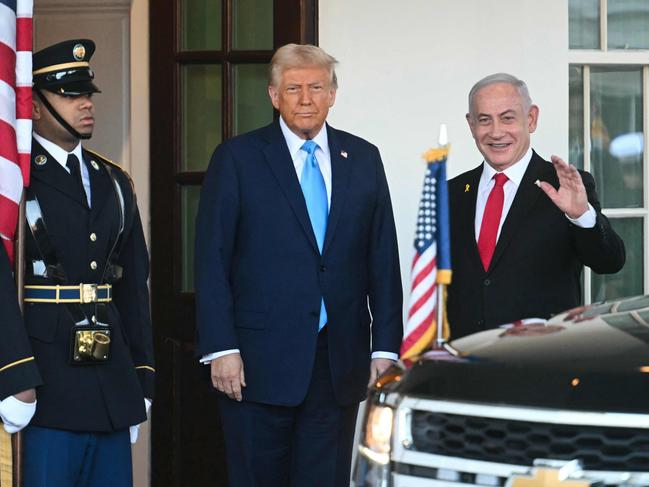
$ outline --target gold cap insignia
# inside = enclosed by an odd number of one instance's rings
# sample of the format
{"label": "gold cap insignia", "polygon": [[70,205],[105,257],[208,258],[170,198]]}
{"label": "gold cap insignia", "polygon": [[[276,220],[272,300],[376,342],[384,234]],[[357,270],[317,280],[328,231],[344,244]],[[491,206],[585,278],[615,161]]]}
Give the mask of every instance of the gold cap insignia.
{"label": "gold cap insignia", "polygon": [[34,160],[35,164],[41,166],[47,163],[47,157],[43,155],[39,155],[34,158]]}
{"label": "gold cap insignia", "polygon": [[506,487],[589,487],[594,483],[587,479],[581,478],[577,478],[573,479],[564,477],[566,476],[561,474],[561,469],[541,467],[543,468],[535,468],[530,475],[512,475],[506,483]]}
{"label": "gold cap insignia", "polygon": [[86,54],[86,50],[84,46],[84,45],[79,43],[74,46],[72,52],[75,59],[75,60],[80,61],[84,60]]}
{"label": "gold cap insignia", "polygon": [[91,160],[90,162],[92,166],[95,170],[99,170],[99,166],[97,162],[95,160]]}

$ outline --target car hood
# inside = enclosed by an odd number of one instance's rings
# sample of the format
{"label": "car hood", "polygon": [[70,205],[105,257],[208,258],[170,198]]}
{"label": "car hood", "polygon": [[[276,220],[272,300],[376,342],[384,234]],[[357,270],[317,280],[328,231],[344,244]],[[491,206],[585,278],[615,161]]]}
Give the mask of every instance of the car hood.
{"label": "car hood", "polygon": [[559,315],[548,321],[532,320],[478,333],[450,342],[444,351],[426,353],[414,362],[392,387],[405,395],[447,400],[579,410],[645,413],[649,412],[649,295],[579,308]]}

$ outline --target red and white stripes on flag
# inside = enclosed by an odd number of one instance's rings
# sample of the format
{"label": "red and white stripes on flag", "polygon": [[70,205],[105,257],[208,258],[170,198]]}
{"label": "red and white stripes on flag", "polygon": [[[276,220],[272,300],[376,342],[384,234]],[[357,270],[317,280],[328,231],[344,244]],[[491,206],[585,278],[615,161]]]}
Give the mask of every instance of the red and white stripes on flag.
{"label": "red and white stripes on flag", "polygon": [[[438,299],[438,293],[441,292],[440,284],[448,285],[451,281],[450,238],[448,215],[448,200],[446,174],[446,161],[448,154],[448,147],[431,149],[424,155],[427,161],[427,168],[418,213],[414,244],[415,251],[411,271],[411,292],[409,302],[407,320],[400,352],[402,359],[407,360],[420,354],[433,343],[438,332],[437,314],[440,301],[444,307],[445,299]],[[445,318],[445,309],[442,309],[443,320],[441,336],[445,339],[449,336],[448,324]]]}
{"label": "red and white stripes on flag", "polygon": [[401,351],[401,359],[408,359],[420,353],[430,344],[434,337],[437,309],[437,298],[438,286],[436,280],[437,271],[436,258],[436,243],[432,242],[422,253],[415,251],[411,271],[411,291],[408,308],[408,314]]}
{"label": "red and white stripes on flag", "polygon": [[13,262],[13,241],[17,224],[19,205],[23,189],[29,182],[29,175],[31,140],[32,60],[32,28],[33,0],[0,0],[0,235],[10,258]]}

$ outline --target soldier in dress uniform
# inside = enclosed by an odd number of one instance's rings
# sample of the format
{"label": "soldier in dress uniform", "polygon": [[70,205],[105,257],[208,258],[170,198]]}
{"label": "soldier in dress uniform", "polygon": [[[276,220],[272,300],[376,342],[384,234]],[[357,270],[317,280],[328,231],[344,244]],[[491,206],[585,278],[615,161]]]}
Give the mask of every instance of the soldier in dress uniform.
{"label": "soldier in dress uniform", "polygon": [[25,430],[24,487],[47,486],[132,486],[130,434],[136,437],[138,424],[146,420],[147,410],[153,395],[154,371],[148,288],[149,260],[131,179],[116,164],[82,146],[81,141],[91,137],[94,126],[93,93],[99,93],[89,61],[95,49],[94,41],[82,39],[61,42],[35,53],[33,57],[33,135],[30,186],[26,197],[27,239],[26,248],[25,324],[44,383],[36,391],[38,402],[34,418]]}

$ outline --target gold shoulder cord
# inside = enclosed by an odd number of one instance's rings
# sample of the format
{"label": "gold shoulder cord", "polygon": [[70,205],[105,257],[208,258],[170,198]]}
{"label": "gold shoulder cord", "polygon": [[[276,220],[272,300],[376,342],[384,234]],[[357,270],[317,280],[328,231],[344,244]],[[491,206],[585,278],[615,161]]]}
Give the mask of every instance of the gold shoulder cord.
{"label": "gold shoulder cord", "polygon": [[11,435],[4,430],[4,428],[0,428],[0,487],[11,487],[13,482],[13,469],[12,446],[12,442]]}
{"label": "gold shoulder cord", "polygon": [[123,171],[123,170],[119,164],[109,159],[103,155],[93,150],[92,150],[85,147],[83,149],[92,154],[103,161],[108,163],[118,168]]}
{"label": "gold shoulder cord", "polygon": [[131,177],[129,173],[122,168],[119,164],[109,159],[103,155],[93,150],[84,147],[84,151],[85,150],[103,161],[111,165],[116,168],[124,174],[128,179],[131,185],[134,195],[135,193],[135,187],[134,182]]}

